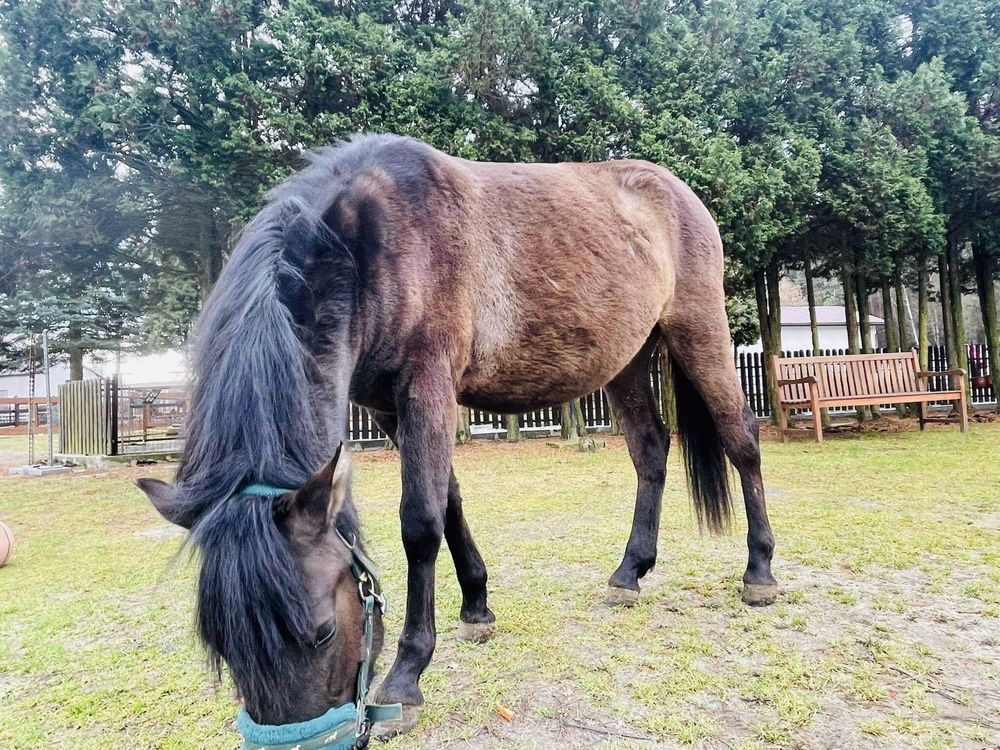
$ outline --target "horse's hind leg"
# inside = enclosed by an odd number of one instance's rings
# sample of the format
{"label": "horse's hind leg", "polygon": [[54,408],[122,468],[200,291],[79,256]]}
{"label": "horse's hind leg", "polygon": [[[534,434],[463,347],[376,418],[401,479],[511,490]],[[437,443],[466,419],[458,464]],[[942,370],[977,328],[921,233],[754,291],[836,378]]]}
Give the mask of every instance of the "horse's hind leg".
{"label": "horse's hind leg", "polygon": [[[445,538],[456,569],[456,574],[462,593],[462,601],[458,637],[464,640],[482,642],[492,634],[495,617],[487,604],[487,570],[464,517],[458,482],[452,467],[449,481],[447,507],[444,532]],[[373,411],[372,415],[381,428],[395,444],[398,422],[395,414]]]}
{"label": "horse's hind leg", "polygon": [[479,642],[487,640],[493,633],[495,617],[487,605],[487,569],[474,541],[464,516],[458,482],[452,468],[449,484],[445,536],[455,567],[462,594],[458,637],[464,640]]}
{"label": "horse's hind leg", "polygon": [[[775,541],[768,519],[762,480],[758,422],[742,391],[731,353],[731,344],[720,283],[715,305],[707,291],[686,305],[678,298],[674,309],[688,311],[674,315],[662,326],[669,351],[675,363],[675,378],[679,417],[686,408],[689,414],[707,409],[705,417],[711,419],[726,454],[740,475],[748,524],[748,565],[743,578],[743,600],[750,605],[766,605],[775,602],[779,587],[770,570]],[[690,428],[705,431],[711,425],[701,424]],[[682,398],[689,399],[687,404],[680,404]]]}
{"label": "horse's hind leg", "polygon": [[657,541],[669,443],[669,433],[662,422],[651,384],[649,368],[650,357],[660,338],[658,330],[626,368],[604,388],[621,427],[637,474],[637,491],[631,532],[621,564],[610,578],[607,599],[608,604],[630,606],[638,600],[640,579],[655,565]]}

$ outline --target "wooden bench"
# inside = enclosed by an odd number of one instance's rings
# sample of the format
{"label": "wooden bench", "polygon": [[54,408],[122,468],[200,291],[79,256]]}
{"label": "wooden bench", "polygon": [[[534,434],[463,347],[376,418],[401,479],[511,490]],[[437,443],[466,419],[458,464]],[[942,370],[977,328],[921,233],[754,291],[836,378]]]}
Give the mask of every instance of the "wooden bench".
{"label": "wooden bench", "polygon": [[[955,402],[962,433],[968,430],[967,401],[964,370],[955,369],[944,372],[920,371],[917,351],[912,352],[812,357],[771,357],[771,375],[777,384],[780,403],[778,421],[783,441],[787,441],[789,412],[795,410],[811,410],[816,439],[823,441],[821,415],[821,408],[908,403],[920,403],[920,430],[928,423],[928,406],[930,402],[949,401]],[[934,376],[948,376],[951,390],[929,392],[926,381]],[[935,421],[955,421],[951,419],[936,419]]]}

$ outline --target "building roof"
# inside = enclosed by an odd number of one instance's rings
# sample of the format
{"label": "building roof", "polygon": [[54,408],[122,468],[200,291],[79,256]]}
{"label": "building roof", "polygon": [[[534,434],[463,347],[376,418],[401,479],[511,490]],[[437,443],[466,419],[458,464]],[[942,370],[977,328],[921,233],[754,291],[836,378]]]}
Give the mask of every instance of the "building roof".
{"label": "building roof", "polygon": [[[829,326],[846,327],[846,314],[844,306],[830,306],[816,306],[817,325],[822,326]],[[805,306],[781,306],[781,326],[802,326],[806,327],[810,326],[809,309]],[[869,324],[874,325],[885,325],[884,319],[873,315],[869,315]]]}

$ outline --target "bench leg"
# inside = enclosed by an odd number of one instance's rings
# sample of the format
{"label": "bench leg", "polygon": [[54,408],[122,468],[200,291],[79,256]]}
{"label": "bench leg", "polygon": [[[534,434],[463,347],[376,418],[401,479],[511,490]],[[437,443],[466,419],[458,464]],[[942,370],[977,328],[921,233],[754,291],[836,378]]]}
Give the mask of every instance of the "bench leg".
{"label": "bench leg", "polygon": [[786,411],[783,407],[779,407],[777,416],[778,420],[778,426],[781,436],[782,442],[788,442],[788,415]]}
{"label": "bench leg", "polygon": [[919,405],[919,422],[920,430],[924,431],[926,426],[928,415],[928,403],[925,401],[921,401]]}
{"label": "bench leg", "polygon": [[963,384],[960,398],[958,403],[958,407],[960,412],[960,429],[963,433],[968,432],[969,426],[969,417],[968,413],[966,392]]}
{"label": "bench leg", "polygon": [[818,444],[823,442],[822,421],[822,412],[819,406],[818,393],[816,384],[810,384],[810,391],[811,407],[813,426]]}

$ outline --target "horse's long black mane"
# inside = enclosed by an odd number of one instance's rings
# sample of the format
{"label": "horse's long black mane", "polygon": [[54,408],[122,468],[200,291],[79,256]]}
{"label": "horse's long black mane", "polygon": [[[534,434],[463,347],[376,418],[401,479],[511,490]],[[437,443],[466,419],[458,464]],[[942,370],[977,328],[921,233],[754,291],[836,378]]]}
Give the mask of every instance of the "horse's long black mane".
{"label": "horse's long black mane", "polygon": [[[364,157],[380,139],[368,138],[317,154],[312,166],[273,191],[270,203],[248,224],[206,304],[195,331],[192,355],[193,389],[186,443],[177,477],[178,502],[202,560],[199,584],[198,630],[216,670],[226,661],[250,708],[294,691],[273,689],[293,671],[287,661],[309,634],[308,600],[299,566],[274,520],[271,500],[237,495],[239,488],[253,481],[295,489],[331,458],[346,425],[347,389],[331,401],[320,364],[330,347],[345,344],[358,288],[352,253],[321,220],[347,163]],[[356,513],[349,501],[336,521],[343,531],[357,533]]]}

